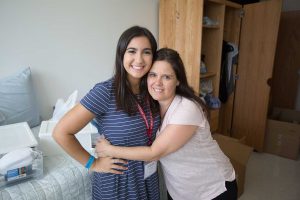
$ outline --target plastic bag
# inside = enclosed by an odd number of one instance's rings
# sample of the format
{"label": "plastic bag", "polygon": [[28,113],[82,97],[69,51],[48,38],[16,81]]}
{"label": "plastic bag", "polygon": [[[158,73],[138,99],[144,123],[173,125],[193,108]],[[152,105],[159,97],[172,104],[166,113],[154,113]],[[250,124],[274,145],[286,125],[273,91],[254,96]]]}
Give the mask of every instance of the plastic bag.
{"label": "plastic bag", "polygon": [[78,90],[75,90],[68,98],[66,102],[62,99],[61,98],[57,100],[53,114],[52,118],[49,120],[55,121],[59,121],[69,110],[75,106],[78,94]]}

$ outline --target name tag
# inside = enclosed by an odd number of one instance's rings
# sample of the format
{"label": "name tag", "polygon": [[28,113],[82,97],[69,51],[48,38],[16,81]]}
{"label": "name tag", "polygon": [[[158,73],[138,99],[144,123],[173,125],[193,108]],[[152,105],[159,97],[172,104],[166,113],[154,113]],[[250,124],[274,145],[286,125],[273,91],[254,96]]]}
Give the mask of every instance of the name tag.
{"label": "name tag", "polygon": [[157,170],[157,161],[153,161],[151,162],[144,162],[144,179],[146,179],[156,172]]}

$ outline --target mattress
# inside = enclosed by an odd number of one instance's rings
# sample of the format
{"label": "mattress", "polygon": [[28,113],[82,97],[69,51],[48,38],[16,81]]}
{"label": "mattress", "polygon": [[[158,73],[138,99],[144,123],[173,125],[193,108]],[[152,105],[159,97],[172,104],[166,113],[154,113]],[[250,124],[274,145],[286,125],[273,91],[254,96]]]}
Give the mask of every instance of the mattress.
{"label": "mattress", "polygon": [[[0,200],[31,200],[35,199],[42,200],[72,200],[76,199],[83,200],[91,200],[91,185],[90,176],[87,169],[86,169],[76,161],[67,155],[63,154],[63,155],[44,156],[44,174],[42,178],[38,179],[33,179],[11,186],[0,189]],[[37,127],[32,129],[32,131],[38,140],[37,135],[39,131],[39,127]]]}

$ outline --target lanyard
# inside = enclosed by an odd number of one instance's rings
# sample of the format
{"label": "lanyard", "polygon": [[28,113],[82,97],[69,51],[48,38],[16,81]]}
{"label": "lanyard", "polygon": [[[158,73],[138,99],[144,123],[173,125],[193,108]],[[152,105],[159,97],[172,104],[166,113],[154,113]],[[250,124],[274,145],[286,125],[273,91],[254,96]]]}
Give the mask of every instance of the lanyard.
{"label": "lanyard", "polygon": [[[137,104],[139,112],[143,119],[145,123],[147,130],[146,134],[147,134],[149,140],[147,144],[150,145],[152,144],[152,139],[153,123],[153,118],[152,113],[150,108],[150,125],[151,126],[149,126],[147,118],[145,113],[141,106],[138,104]],[[150,107],[149,102],[148,100],[147,102],[149,106],[149,109]]]}

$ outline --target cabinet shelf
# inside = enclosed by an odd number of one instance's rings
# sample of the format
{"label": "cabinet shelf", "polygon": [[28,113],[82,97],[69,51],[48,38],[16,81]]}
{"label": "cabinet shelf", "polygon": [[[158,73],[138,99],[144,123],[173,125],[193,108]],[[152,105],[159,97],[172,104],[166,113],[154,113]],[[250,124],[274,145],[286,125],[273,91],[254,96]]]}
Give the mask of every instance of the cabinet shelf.
{"label": "cabinet shelf", "polygon": [[204,73],[200,75],[200,79],[204,79],[209,78],[216,76],[216,73],[214,72],[206,72],[208,73]]}
{"label": "cabinet shelf", "polygon": [[225,5],[229,7],[236,8],[242,8],[242,5],[228,0],[205,0],[204,4],[209,3],[213,3],[223,5]]}
{"label": "cabinet shelf", "polygon": [[225,0],[205,0],[204,4],[209,2],[219,4],[223,5],[221,4],[225,4]]}
{"label": "cabinet shelf", "polygon": [[236,8],[242,8],[242,5],[229,1],[225,1],[225,5],[229,7]]}
{"label": "cabinet shelf", "polygon": [[221,27],[218,25],[204,25],[201,27],[205,28],[210,29],[218,29]]}

